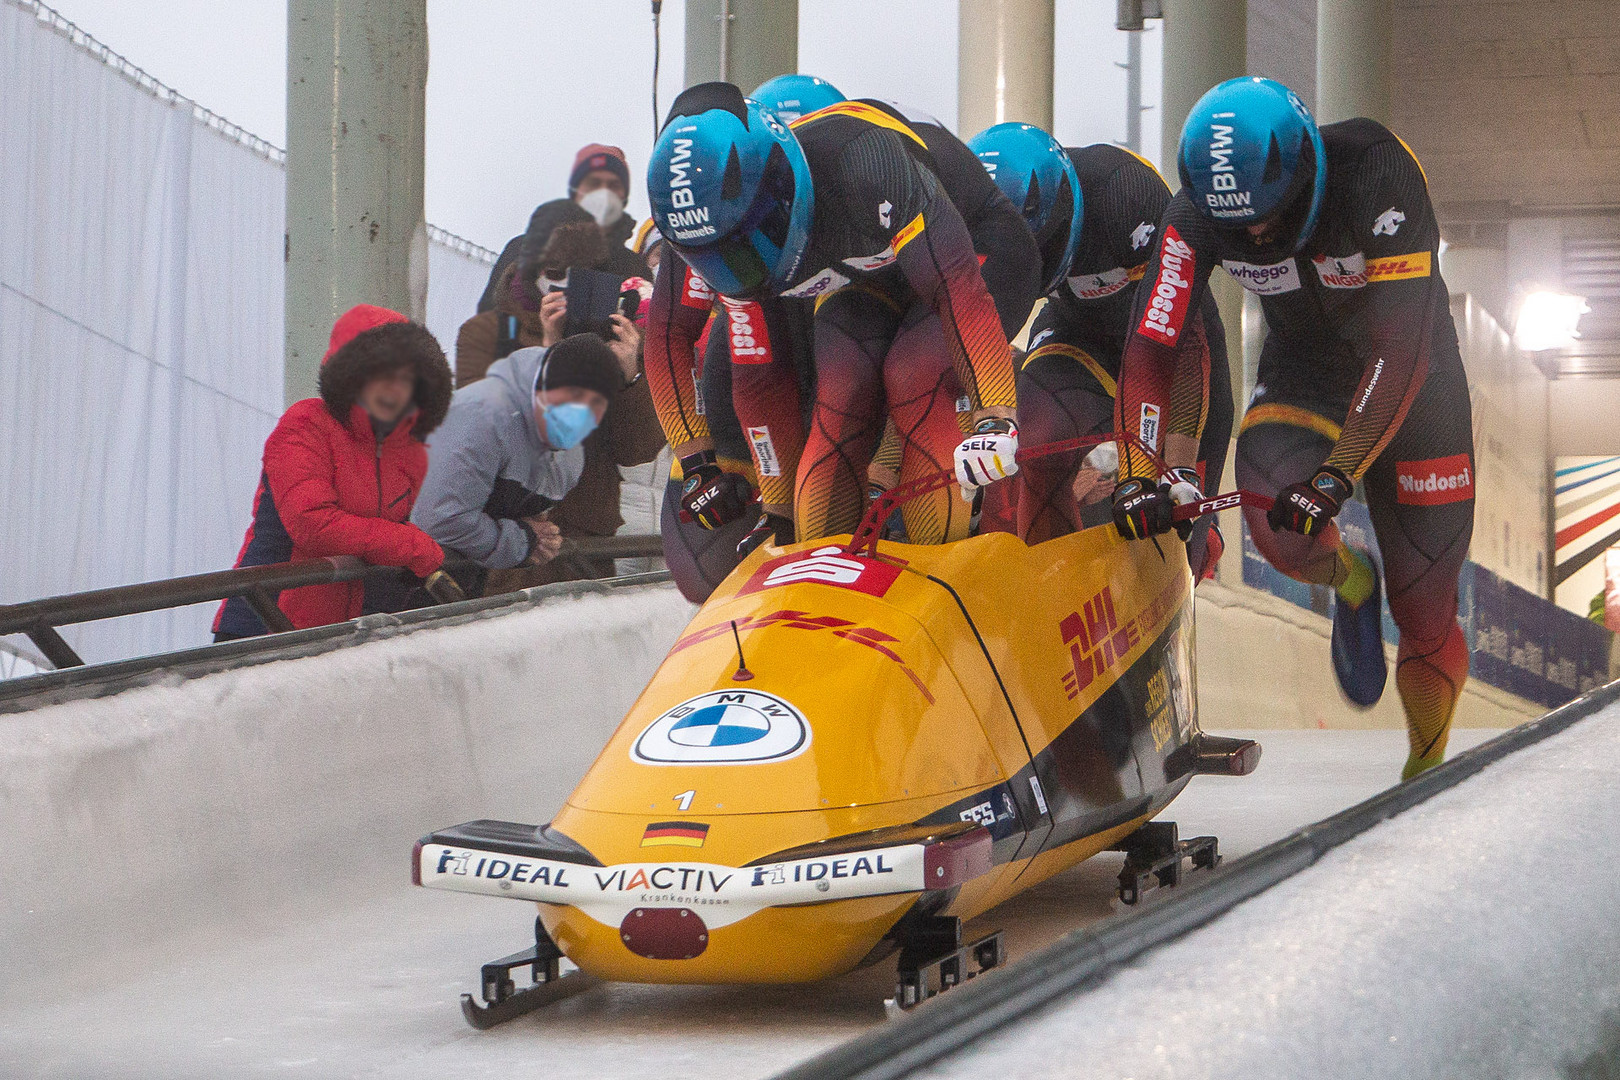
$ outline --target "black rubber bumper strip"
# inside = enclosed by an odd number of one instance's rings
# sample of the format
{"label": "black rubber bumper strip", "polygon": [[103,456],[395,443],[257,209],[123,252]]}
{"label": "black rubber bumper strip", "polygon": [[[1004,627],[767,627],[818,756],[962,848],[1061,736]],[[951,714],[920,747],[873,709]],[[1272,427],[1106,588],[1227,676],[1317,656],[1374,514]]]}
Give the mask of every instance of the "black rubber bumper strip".
{"label": "black rubber bumper strip", "polygon": [[1161,902],[1072,933],[1024,961],[950,990],[908,1015],[777,1074],[774,1080],[887,1080],[902,1077],[953,1052],[1069,992],[1099,983],[1111,970],[1193,930],[1309,866],[1331,849],[1477,774],[1492,763],[1562,731],[1620,699],[1619,680],[1595,690],[1546,715],[1512,729],[1404,783],[1218,868],[1201,882]]}

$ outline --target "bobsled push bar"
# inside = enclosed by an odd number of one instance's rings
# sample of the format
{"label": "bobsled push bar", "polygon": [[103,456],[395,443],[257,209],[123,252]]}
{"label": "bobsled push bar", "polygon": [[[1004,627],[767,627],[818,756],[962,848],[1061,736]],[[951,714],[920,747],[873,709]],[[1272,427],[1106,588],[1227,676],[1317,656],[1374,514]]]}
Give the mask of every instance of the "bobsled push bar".
{"label": "bobsled push bar", "polygon": [[[896,486],[873,501],[852,537],[847,551],[875,557],[877,542],[883,527],[895,509],[911,500],[955,483],[955,470],[944,469]],[[1177,507],[1172,517],[1177,522],[1188,521],[1223,510],[1245,507],[1269,510],[1275,501],[1271,497],[1255,492],[1240,490]],[[1091,448],[1116,439],[1113,433],[1059,441],[1020,449],[1016,459],[1021,463],[1056,454]],[[1169,468],[1161,457],[1132,438],[1132,443],[1161,471]]]}

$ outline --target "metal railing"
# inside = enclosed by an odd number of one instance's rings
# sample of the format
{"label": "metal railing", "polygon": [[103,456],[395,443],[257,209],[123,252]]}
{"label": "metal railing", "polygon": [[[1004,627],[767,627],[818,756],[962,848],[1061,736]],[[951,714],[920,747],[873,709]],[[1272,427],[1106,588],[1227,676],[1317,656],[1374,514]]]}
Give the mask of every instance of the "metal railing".
{"label": "metal railing", "polygon": [[[273,634],[296,629],[276,604],[276,595],[283,590],[307,586],[360,580],[370,576],[397,579],[402,572],[396,568],[373,566],[350,555],[221,571],[70,594],[0,607],[0,635],[25,634],[56,669],[83,666],[85,662],[59,634],[58,627],[241,597]],[[557,558],[583,558],[590,559],[660,557],[663,550],[659,536],[628,535],[565,539]],[[473,564],[458,561],[450,564],[451,569]]]}

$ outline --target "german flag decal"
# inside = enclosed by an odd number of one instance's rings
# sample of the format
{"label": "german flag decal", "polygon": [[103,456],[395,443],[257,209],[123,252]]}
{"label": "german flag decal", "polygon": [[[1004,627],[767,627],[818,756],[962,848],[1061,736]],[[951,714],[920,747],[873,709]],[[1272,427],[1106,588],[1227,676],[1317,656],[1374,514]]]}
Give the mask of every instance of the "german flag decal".
{"label": "german flag decal", "polygon": [[640,847],[660,846],[678,846],[698,848],[703,846],[709,827],[706,823],[674,822],[656,822],[647,826],[642,837]]}

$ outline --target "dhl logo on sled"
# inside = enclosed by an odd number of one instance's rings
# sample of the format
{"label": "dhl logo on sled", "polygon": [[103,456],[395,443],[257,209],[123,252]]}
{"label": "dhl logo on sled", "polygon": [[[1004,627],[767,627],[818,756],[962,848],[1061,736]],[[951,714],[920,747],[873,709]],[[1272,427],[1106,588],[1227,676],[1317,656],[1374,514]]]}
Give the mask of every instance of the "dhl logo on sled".
{"label": "dhl logo on sled", "polygon": [[[882,543],[876,558],[852,554],[835,540],[759,550],[733,572],[695,617],[564,807],[545,827],[482,820],[435,833],[418,845],[413,872],[424,886],[535,901],[549,939],[583,971],[609,980],[678,983],[806,981],[836,975],[890,952],[907,914],[970,918],[1122,839],[1170,802],[1199,767],[1192,648],[1192,581],[1180,543],[1127,544],[1107,529],[1094,529],[1029,548],[1009,535],[990,534],[935,548]],[[643,839],[673,831],[702,847],[648,848]]]}

